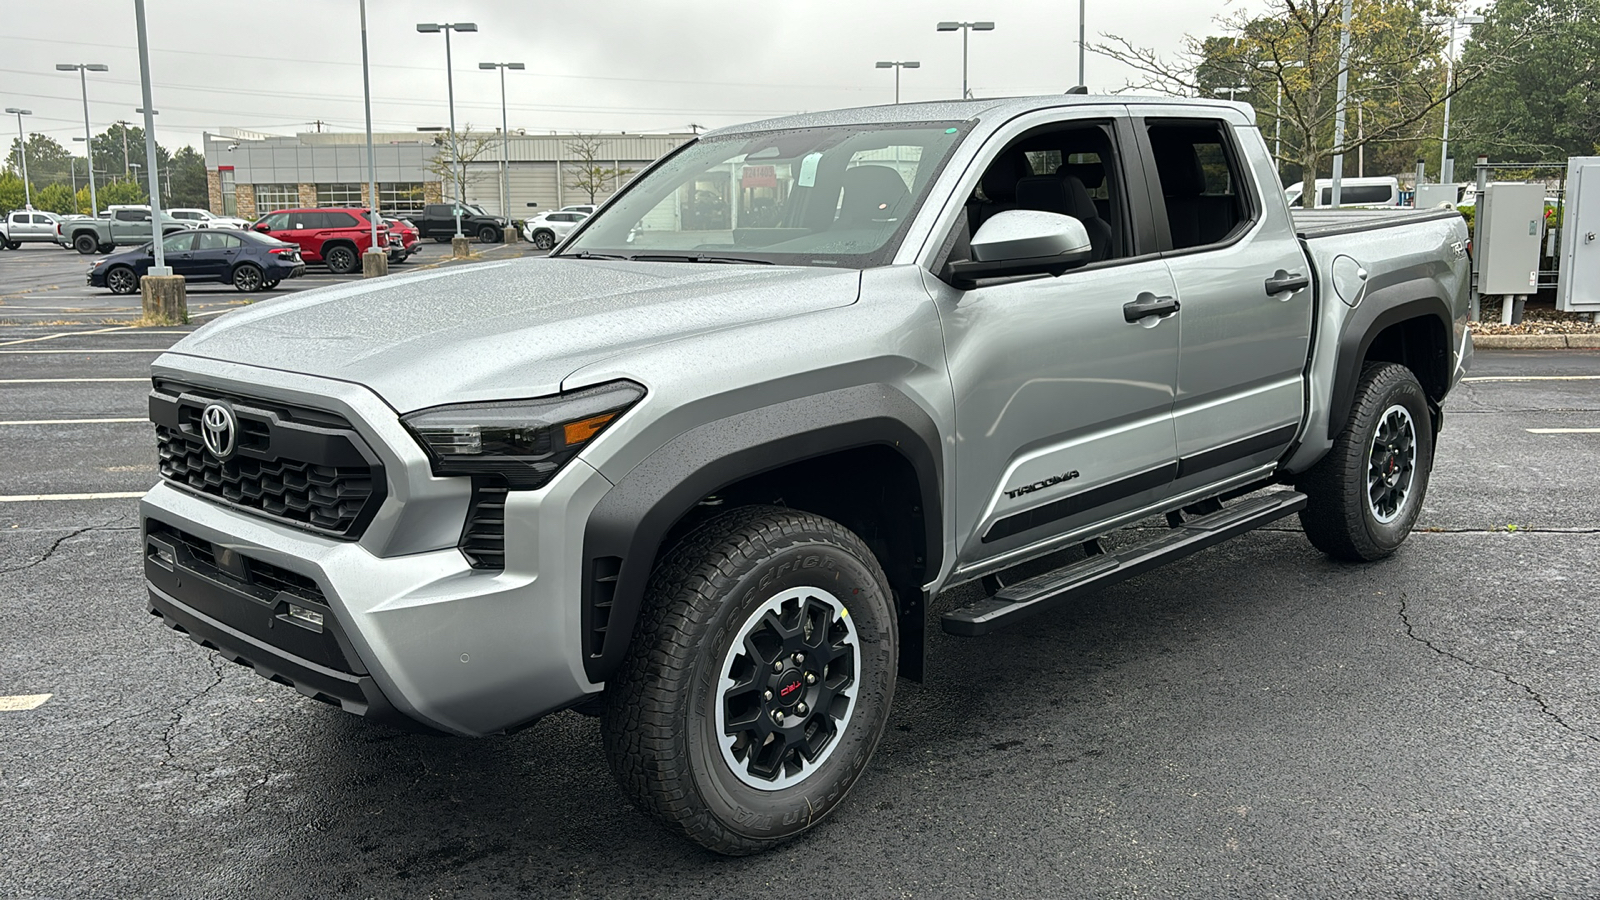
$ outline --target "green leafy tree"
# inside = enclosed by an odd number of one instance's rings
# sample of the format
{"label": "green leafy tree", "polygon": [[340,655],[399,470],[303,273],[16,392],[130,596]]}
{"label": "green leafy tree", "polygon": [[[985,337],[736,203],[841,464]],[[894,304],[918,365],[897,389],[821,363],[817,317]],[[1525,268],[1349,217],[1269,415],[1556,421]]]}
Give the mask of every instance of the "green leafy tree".
{"label": "green leafy tree", "polygon": [[0,213],[24,207],[26,191],[22,179],[16,174],[8,171],[0,174]]}
{"label": "green leafy tree", "polygon": [[[92,154],[97,178],[101,178],[108,182],[113,181],[140,180],[134,172],[142,172],[146,160],[143,127],[128,125],[119,122],[92,138]],[[158,143],[156,149],[158,166],[164,170],[170,162],[170,153]]]}
{"label": "green leafy tree", "polygon": [[34,193],[34,204],[36,208],[64,215],[77,212],[75,198],[70,188],[66,184],[54,183],[43,187]]}
{"label": "green leafy tree", "polygon": [[173,207],[209,208],[209,199],[206,168],[203,155],[191,147],[185,146],[178,149],[172,156],[170,164],[170,194],[166,202]]}
{"label": "green leafy tree", "polygon": [[118,181],[97,188],[97,192],[100,208],[104,209],[112,205],[140,205],[148,203],[148,194],[142,185],[129,181]]}
{"label": "green leafy tree", "polygon": [[[1600,43],[1600,0],[1501,0],[1486,12],[1486,23],[1476,26],[1462,53],[1462,66],[1479,66],[1484,59],[1509,58],[1509,63],[1497,77],[1476,82],[1464,89],[1453,106],[1452,127],[1457,159],[1470,159],[1481,153],[1501,161],[1535,162],[1600,152]],[[1560,24],[1543,41],[1514,53],[1514,46],[1522,21],[1545,18]]]}
{"label": "green leafy tree", "polygon": [[[27,151],[27,170],[30,182],[36,185],[46,185],[54,183],[70,183],[71,176],[69,152],[58,142],[45,134],[35,133],[28,136]],[[10,143],[5,167],[12,172],[21,172],[21,167],[18,153],[20,141],[14,137]]]}

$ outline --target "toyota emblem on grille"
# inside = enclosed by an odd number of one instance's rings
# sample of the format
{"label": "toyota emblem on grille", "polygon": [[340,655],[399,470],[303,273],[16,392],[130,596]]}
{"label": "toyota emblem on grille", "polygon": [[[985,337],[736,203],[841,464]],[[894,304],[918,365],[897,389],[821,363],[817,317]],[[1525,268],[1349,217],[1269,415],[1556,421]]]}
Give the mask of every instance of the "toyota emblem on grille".
{"label": "toyota emblem on grille", "polygon": [[225,405],[214,403],[204,409],[201,416],[201,435],[205,446],[209,452],[219,460],[226,460],[233,454],[236,446],[237,422],[233,411]]}

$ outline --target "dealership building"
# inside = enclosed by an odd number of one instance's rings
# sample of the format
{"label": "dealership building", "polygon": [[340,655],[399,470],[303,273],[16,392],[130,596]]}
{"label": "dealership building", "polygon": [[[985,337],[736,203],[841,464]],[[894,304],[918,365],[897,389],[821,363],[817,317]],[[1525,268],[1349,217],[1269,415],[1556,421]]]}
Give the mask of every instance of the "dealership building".
{"label": "dealership building", "polygon": [[[314,133],[280,136],[228,129],[203,135],[211,212],[254,220],[274,210],[323,206],[369,207],[366,142],[364,134]],[[482,154],[466,165],[465,199],[489,211],[521,218],[542,211],[590,201],[588,190],[576,186],[583,166],[574,164],[579,136],[569,134],[512,134],[507,145],[510,210],[501,210],[501,142],[497,134],[462,135],[464,148],[482,144]],[[435,156],[449,147],[447,135],[409,133],[373,134],[379,208],[394,215],[418,214],[425,203],[443,201],[447,193]],[[605,180],[595,199],[600,202],[656,159],[695,138],[691,133],[649,134],[586,134],[596,168],[625,173]]]}

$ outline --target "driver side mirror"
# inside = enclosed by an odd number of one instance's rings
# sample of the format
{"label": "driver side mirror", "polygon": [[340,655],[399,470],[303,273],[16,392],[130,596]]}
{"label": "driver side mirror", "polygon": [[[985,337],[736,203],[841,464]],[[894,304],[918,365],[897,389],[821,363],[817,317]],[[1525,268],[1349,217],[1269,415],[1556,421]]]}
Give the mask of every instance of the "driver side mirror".
{"label": "driver side mirror", "polygon": [[264,233],[271,231],[268,225],[264,223],[259,223],[253,226],[253,230]]}
{"label": "driver side mirror", "polygon": [[1091,261],[1093,247],[1084,225],[1076,218],[1055,213],[1032,210],[1009,210],[997,213],[983,223],[970,242],[972,259],[947,263],[946,277],[958,289],[972,289],[980,279],[1048,274],[1056,276]]}

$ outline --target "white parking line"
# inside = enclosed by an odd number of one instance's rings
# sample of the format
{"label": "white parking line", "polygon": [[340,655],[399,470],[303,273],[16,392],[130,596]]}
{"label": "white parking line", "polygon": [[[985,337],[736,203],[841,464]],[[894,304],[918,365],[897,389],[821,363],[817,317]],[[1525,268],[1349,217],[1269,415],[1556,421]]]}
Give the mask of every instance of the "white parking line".
{"label": "white parking line", "polygon": [[78,353],[91,354],[141,353],[166,353],[171,348],[138,348],[136,349],[54,349],[32,350],[0,350],[0,354],[9,355],[74,354]]}
{"label": "white parking line", "polygon": [[0,384],[40,384],[73,383],[124,382],[148,382],[149,378],[131,377],[102,377],[100,378],[72,378],[18,379],[0,379]]}
{"label": "white parking line", "polygon": [[149,422],[148,418],[90,418],[47,420],[16,420],[0,421],[0,426],[26,426],[117,423]]}
{"label": "white parking line", "polygon": [[1547,435],[1562,434],[1600,434],[1600,427],[1595,428],[1529,428],[1524,430],[1531,434]]}
{"label": "white parking line", "polygon": [[13,502],[72,501],[119,499],[131,499],[140,498],[145,495],[145,491],[132,492],[69,493],[57,494],[5,495],[0,495],[0,503]]}
{"label": "white parking line", "polygon": [[1600,380],[1600,375],[1560,375],[1556,376],[1488,376],[1468,377],[1462,378],[1463,382],[1481,383],[1490,382],[1525,382],[1548,381],[1579,381]]}
{"label": "white parking line", "polygon": [[54,695],[46,693],[47,694],[20,695],[0,696],[0,712],[13,711],[24,711],[36,709],[50,699]]}

